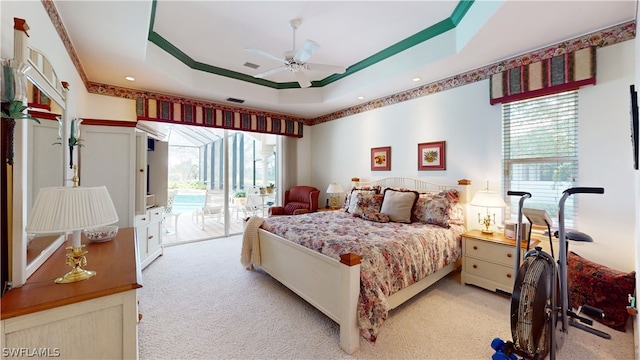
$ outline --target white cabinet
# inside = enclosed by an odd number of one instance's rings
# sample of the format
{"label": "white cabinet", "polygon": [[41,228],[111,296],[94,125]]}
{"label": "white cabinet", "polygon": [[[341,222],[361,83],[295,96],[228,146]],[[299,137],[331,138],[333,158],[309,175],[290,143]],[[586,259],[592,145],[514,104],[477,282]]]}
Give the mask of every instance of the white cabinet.
{"label": "white cabinet", "polygon": [[134,199],[135,195],[134,178],[136,148],[135,127],[92,125],[90,120],[85,120],[82,124],[82,147],[77,148],[80,154],[80,186],[106,186],[113,201],[119,218],[117,225],[121,228],[132,226],[134,211]]}
{"label": "white cabinet", "polygon": [[138,359],[137,326],[138,313],[136,289],[106,296],[3,320],[0,327],[3,340],[3,348],[9,351],[16,351],[20,357],[33,357],[27,353],[20,353],[19,350],[45,351],[44,357],[57,357],[71,359]]}
{"label": "white cabinet", "polygon": [[164,207],[155,207],[149,209],[143,214],[135,216],[134,225],[137,239],[141,268],[143,269],[159,256],[163,254],[162,241],[162,224]]}
{"label": "white cabinet", "polygon": [[[96,275],[87,280],[66,284],[57,284],[53,280],[56,276],[65,274],[70,268],[64,263],[68,253],[63,244],[21,287],[15,287],[4,294],[0,311],[0,342],[4,352],[2,358],[52,357],[67,359],[138,359],[138,323],[139,319],[137,289],[141,287],[141,275],[136,253],[133,228],[122,228],[113,240],[100,243],[87,242],[83,235],[83,242],[88,252],[86,269],[95,271]],[[71,245],[69,240],[64,245]]]}
{"label": "white cabinet", "polygon": [[146,133],[142,131],[136,131],[136,159],[135,182],[135,215],[143,215],[150,206],[166,206],[167,201],[168,173],[168,143],[166,142],[150,139]]}

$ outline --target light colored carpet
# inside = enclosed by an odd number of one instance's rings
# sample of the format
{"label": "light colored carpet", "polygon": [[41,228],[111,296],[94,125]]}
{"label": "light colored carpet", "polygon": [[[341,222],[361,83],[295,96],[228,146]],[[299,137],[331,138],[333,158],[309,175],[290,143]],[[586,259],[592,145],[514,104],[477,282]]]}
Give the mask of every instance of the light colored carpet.
{"label": "light colored carpet", "polygon": [[[509,298],[471,286],[461,286],[459,272],[453,273],[392,312],[383,326],[375,345],[360,339],[361,349],[352,355],[345,354],[338,346],[338,325],[263,272],[245,270],[240,262],[241,236],[236,236],[165,248],[165,253],[143,271],[143,287],[139,293],[139,309],[143,316],[139,329],[140,359],[454,359],[490,359],[494,351],[489,347],[493,337],[511,339],[509,316]],[[611,341],[572,328],[568,340],[558,354],[558,359],[634,359],[633,331],[630,320],[627,332],[618,332],[596,323],[595,327],[612,334]]]}

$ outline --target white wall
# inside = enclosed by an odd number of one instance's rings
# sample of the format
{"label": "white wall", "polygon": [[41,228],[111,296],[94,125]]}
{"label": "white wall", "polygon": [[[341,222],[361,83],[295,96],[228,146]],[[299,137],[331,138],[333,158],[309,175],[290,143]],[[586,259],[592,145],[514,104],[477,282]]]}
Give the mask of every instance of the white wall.
{"label": "white wall", "polygon": [[636,185],[632,157],[632,148],[630,138],[630,112],[629,85],[634,83],[636,62],[634,41],[628,41],[623,43],[599,49],[597,53],[597,85],[584,87],[580,90],[579,105],[580,126],[579,131],[580,161],[579,181],[581,186],[597,186],[606,188],[604,195],[573,195],[579,197],[579,229],[593,236],[595,243],[571,243],[570,248],[581,255],[617,269],[629,271],[635,269],[635,259],[633,255],[636,241],[635,232],[635,199]]}
{"label": "white wall", "polygon": [[[466,86],[352,116],[322,124],[313,126],[311,159],[313,179],[325,188],[334,179],[344,187],[349,189],[351,177],[358,176],[364,181],[391,176],[405,176],[423,178],[443,183],[455,183],[458,179],[471,178],[475,181],[473,189],[484,187],[488,179],[492,188],[500,187],[500,107],[490,106],[487,100],[488,80]],[[446,140],[446,171],[417,171],[417,143]],[[372,147],[391,146],[391,171],[370,171],[370,151]]]}
{"label": "white wall", "polygon": [[[471,194],[484,188],[488,180],[491,189],[499,190],[501,186],[501,105],[489,105],[489,82],[482,81],[443,92],[314,126],[311,136],[311,179],[313,185],[323,190],[320,203],[324,203],[326,186],[334,179],[347,189],[351,187],[350,179],[356,175],[364,181],[389,176],[419,177],[440,183],[455,183],[458,179],[465,178],[472,180]],[[579,195],[580,209],[579,217],[580,229],[594,237],[595,243],[582,246],[572,246],[573,250],[594,261],[625,271],[635,270],[635,214],[634,189],[638,186],[632,169],[629,135],[629,85],[634,81],[635,47],[633,40],[598,50],[597,85],[580,89],[580,145],[580,185],[605,187],[605,195]],[[417,171],[417,143],[443,140],[447,142],[446,171]],[[370,148],[391,145],[391,172],[370,172]],[[305,164],[307,160],[299,156],[299,164]]]}

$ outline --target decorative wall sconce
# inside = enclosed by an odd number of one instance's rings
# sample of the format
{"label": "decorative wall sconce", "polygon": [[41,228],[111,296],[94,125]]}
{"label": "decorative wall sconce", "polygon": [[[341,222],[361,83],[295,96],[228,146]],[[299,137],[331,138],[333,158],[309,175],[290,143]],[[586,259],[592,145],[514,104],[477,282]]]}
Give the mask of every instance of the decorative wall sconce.
{"label": "decorative wall sconce", "polygon": [[13,141],[15,124],[15,120],[20,119],[29,119],[39,123],[41,122],[24,111],[28,108],[24,104],[27,100],[27,81],[25,73],[31,66],[11,60],[2,63],[2,71],[0,71],[1,101],[1,119],[5,122],[1,125],[6,133],[6,147],[3,151],[5,155],[4,158],[7,164],[13,165]]}
{"label": "decorative wall sconce", "polygon": [[[79,147],[83,146],[81,143],[82,139],[80,137],[80,126],[82,122],[82,119],[76,118],[70,121],[70,132],[68,140],[68,144],[70,157],[69,164],[69,168],[72,169],[74,164],[73,159],[73,151],[75,146]],[[62,141],[64,130],[63,131],[64,126],[63,121],[58,117],[59,128],[58,135],[58,139]],[[61,144],[61,142],[57,142],[53,144]]]}

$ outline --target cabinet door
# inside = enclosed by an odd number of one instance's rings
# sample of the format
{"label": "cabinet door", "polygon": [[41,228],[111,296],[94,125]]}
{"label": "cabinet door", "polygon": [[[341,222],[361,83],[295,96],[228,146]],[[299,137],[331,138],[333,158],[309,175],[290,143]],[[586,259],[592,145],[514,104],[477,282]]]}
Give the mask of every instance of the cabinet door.
{"label": "cabinet door", "polygon": [[141,263],[145,261],[149,254],[148,247],[148,225],[143,225],[135,228],[137,242],[138,246],[140,261]]}
{"label": "cabinet door", "polygon": [[132,127],[89,125],[82,123],[82,130],[83,146],[78,148],[80,155],[80,186],[106,186],[113,201],[119,218],[118,226],[123,228],[132,226],[134,215],[134,199],[135,195],[134,180],[135,158],[135,129]]}
{"label": "cabinet door", "polygon": [[161,245],[161,222],[156,222],[150,224],[148,228],[147,236],[148,242],[148,252],[150,256],[160,249]]}
{"label": "cabinet door", "polygon": [[161,249],[162,243],[162,231],[163,207],[153,208],[154,209],[149,210],[150,216],[150,222],[148,228],[148,249],[149,255],[155,255],[156,252]]}
{"label": "cabinet door", "polygon": [[147,146],[148,139],[146,133],[141,131],[136,131],[136,150],[135,155],[136,159],[135,184],[135,212],[137,215],[146,213],[146,201],[148,177],[147,158]]}

